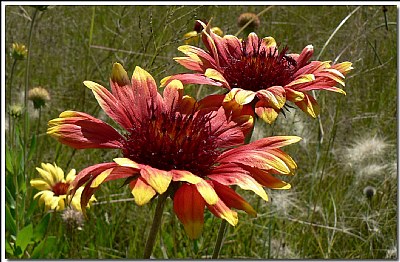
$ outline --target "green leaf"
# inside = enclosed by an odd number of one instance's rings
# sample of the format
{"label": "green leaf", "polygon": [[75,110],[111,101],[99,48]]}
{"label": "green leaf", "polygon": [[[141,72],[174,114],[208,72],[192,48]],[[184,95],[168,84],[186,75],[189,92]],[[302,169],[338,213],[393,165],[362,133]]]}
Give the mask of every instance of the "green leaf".
{"label": "green leaf", "polygon": [[16,246],[18,246],[22,249],[21,250],[23,254],[25,250],[29,243],[31,242],[33,234],[33,228],[32,224],[29,224],[29,225],[25,227],[18,232],[17,235],[16,242]]}
{"label": "green leaf", "polygon": [[48,238],[40,242],[38,246],[34,249],[31,255],[32,260],[33,259],[44,258],[43,255],[48,255],[57,248],[57,240],[55,236],[49,236]]}
{"label": "green leaf", "polygon": [[32,216],[32,215],[35,210],[38,203],[39,202],[34,200],[30,202],[30,205],[28,209],[25,214],[26,214],[27,220],[28,222]]}
{"label": "green leaf", "polygon": [[10,254],[14,254],[14,251],[11,245],[7,239],[5,242],[5,248],[7,253]]}
{"label": "green leaf", "polygon": [[9,206],[11,209],[15,209],[15,202],[14,198],[10,192],[8,188],[9,187],[4,188],[6,189],[6,200],[9,205]]}
{"label": "green leaf", "polygon": [[14,174],[13,159],[13,155],[12,157],[11,149],[10,151],[7,147],[6,149],[6,170],[12,174]]}
{"label": "green leaf", "polygon": [[29,150],[28,156],[28,160],[32,160],[31,159],[36,150],[37,145],[37,141],[35,133],[32,137],[31,142],[31,144]]}
{"label": "green leaf", "polygon": [[33,240],[36,242],[40,242],[38,241],[42,240],[45,235],[50,219],[51,214],[49,213],[47,213],[42,219],[39,224],[39,225],[35,227],[33,234]]}
{"label": "green leaf", "polygon": [[6,220],[6,230],[8,230],[12,235],[16,235],[16,224],[14,218],[11,213],[8,205],[6,205],[6,212],[5,216]]}

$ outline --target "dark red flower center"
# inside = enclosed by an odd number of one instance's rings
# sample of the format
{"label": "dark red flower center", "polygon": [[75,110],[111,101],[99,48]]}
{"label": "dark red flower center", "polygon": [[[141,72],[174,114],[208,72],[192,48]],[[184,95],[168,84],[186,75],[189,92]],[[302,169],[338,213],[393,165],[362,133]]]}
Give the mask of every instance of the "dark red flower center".
{"label": "dark red flower center", "polygon": [[293,75],[296,70],[296,61],[285,53],[289,48],[285,47],[279,53],[278,48],[274,48],[267,51],[263,48],[261,48],[261,40],[252,47],[253,51],[248,53],[247,49],[248,41],[242,41],[242,49],[240,58],[231,57],[229,63],[225,66],[223,66],[224,71],[223,75],[228,82],[231,88],[238,88],[255,91],[266,89],[272,86],[283,86],[289,83],[293,80]]}
{"label": "dark red flower center", "polygon": [[68,191],[68,189],[70,185],[69,183],[58,182],[52,186],[52,190],[55,196],[66,195]]}
{"label": "dark red flower center", "polygon": [[143,121],[140,125],[132,128],[126,136],[127,140],[123,151],[124,157],[131,159],[136,162],[154,167],[159,169],[168,171],[173,169],[182,170],[187,170],[197,175],[206,174],[215,162],[215,160],[222,152],[216,147],[217,135],[213,133],[210,123],[211,114],[200,113],[196,115],[190,114],[171,113],[171,114],[162,113],[157,116],[153,112],[151,118]]}

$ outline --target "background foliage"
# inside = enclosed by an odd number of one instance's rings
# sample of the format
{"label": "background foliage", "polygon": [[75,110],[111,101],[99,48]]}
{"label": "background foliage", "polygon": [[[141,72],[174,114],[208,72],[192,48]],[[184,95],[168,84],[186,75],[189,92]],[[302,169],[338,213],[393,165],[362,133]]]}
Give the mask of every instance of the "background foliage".
{"label": "background foliage", "polygon": [[[297,175],[287,180],[293,187],[287,191],[268,191],[271,201],[266,203],[251,194],[241,192],[260,214],[253,219],[240,212],[238,226],[228,228],[220,258],[321,258],[348,259],[397,258],[397,36],[397,6],[387,6],[384,13],[382,6],[274,6],[274,7],[260,15],[261,25],[256,32],[259,36],[272,36],[283,46],[287,45],[290,52],[299,53],[307,44],[313,44],[315,51],[313,59],[337,61],[352,61],[354,69],[346,79],[346,96],[328,92],[317,92],[317,99],[321,107],[320,119],[311,119],[298,109],[291,109],[285,118],[282,114],[272,126],[258,122],[253,139],[274,135],[297,135],[304,138],[301,143],[286,148],[299,166]],[[56,163],[67,172],[73,167],[78,171],[93,164],[109,161],[120,153],[112,150],[76,150],[60,144],[46,135],[47,122],[66,110],[84,111],[113,124],[101,110],[93,96],[81,83],[85,80],[92,80],[107,87],[113,62],[121,62],[131,75],[136,64],[148,71],[158,82],[165,76],[184,71],[172,58],[181,55],[176,48],[183,44],[182,36],[192,29],[196,19],[212,19],[212,25],[220,27],[226,35],[238,32],[237,17],[244,12],[259,13],[266,9],[266,5],[246,6],[242,5],[138,6],[85,6],[65,5],[52,7],[38,13],[33,27],[30,54],[29,88],[42,85],[50,92],[51,100],[41,112],[41,121],[33,107],[29,112],[29,129],[24,129],[22,119],[13,121],[13,132],[6,119],[6,137],[15,136],[15,144],[6,143],[6,249],[8,258],[141,258],[144,246],[144,237],[148,231],[155,205],[136,206],[127,188],[116,182],[104,185],[97,195],[98,202],[88,211],[89,219],[79,230],[68,228],[58,213],[47,216],[32,197],[37,192],[26,182],[38,175],[34,168],[42,162]],[[220,221],[206,211],[204,233],[198,241],[191,241],[185,236],[183,228],[175,216],[169,200],[163,216],[162,228],[153,253],[154,258],[210,258]],[[36,8],[29,6],[7,5],[5,9],[5,47],[8,53],[14,41],[27,44],[31,21]],[[8,55],[5,59],[7,87],[6,104],[23,102],[26,60],[16,64],[11,87],[9,83],[13,59]],[[221,91],[212,87],[186,86],[185,93],[198,97]],[[24,132],[28,132],[28,147],[32,153],[27,163],[27,177],[23,177],[22,149]],[[377,193],[371,198],[364,197],[363,190],[366,186],[373,186]]]}

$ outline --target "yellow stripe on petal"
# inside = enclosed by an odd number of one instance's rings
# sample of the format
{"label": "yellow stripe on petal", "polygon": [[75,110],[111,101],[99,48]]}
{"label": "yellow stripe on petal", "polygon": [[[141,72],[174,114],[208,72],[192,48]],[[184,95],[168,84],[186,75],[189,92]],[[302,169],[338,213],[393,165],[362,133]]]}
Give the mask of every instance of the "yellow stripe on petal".
{"label": "yellow stripe on petal", "polygon": [[99,86],[102,86],[100,85],[99,84],[92,81],[87,81],[89,80],[85,81],[84,80],[83,84],[90,89],[95,91],[98,90]]}
{"label": "yellow stripe on petal", "polygon": [[92,182],[90,186],[92,188],[97,188],[110,174],[113,170],[113,168],[109,168],[111,169],[108,169],[99,174]]}
{"label": "yellow stripe on petal", "polygon": [[218,202],[219,198],[217,194],[211,185],[204,180],[202,178],[202,181],[196,184],[196,187],[199,192],[203,198],[206,202],[206,203],[210,205],[214,205]]}
{"label": "yellow stripe on petal", "polygon": [[147,203],[156,195],[156,191],[150,186],[144,182],[145,181],[140,178],[138,178],[135,182],[134,186],[131,192],[137,205],[141,206]]}
{"label": "yellow stripe on petal", "polygon": [[272,189],[286,190],[291,188],[291,184],[287,183],[283,181],[281,182],[285,184],[285,185],[281,187],[275,187]]}
{"label": "yellow stripe on petal", "polygon": [[254,98],[256,94],[256,92],[248,90],[244,90],[239,88],[233,88],[225,97],[223,101],[224,102],[228,102],[234,99],[238,104],[243,105],[247,104],[253,101]]}
{"label": "yellow stripe on petal", "polygon": [[306,95],[302,92],[293,90],[294,89],[287,88],[286,91],[286,96],[287,100],[294,102],[299,102],[303,100],[305,96]]}
{"label": "yellow stripe on petal", "polygon": [[315,80],[315,76],[312,74],[304,74],[306,75],[302,75],[295,80],[286,85],[285,87],[293,87],[291,86],[307,83]]}
{"label": "yellow stripe on petal", "polygon": [[215,80],[216,80],[222,83],[227,87],[229,87],[229,84],[222,74],[216,70],[211,68],[207,68],[204,74],[204,75],[209,78]]}
{"label": "yellow stripe on petal", "polygon": [[173,181],[178,181],[187,182],[191,184],[196,184],[201,182],[202,180],[203,179],[195,175],[188,171],[178,170],[173,170],[171,171],[173,174]]}
{"label": "yellow stripe on petal", "polygon": [[127,158],[114,158],[113,160],[119,165],[121,166],[134,168],[136,169],[140,169],[140,165],[137,163]]}
{"label": "yellow stripe on petal", "polygon": [[168,77],[163,77],[165,78],[161,79],[160,83],[160,87],[164,87],[169,79],[172,77],[170,76],[166,76]]}
{"label": "yellow stripe on petal", "polygon": [[352,64],[351,62],[341,62],[343,63],[336,64],[331,67],[339,71],[344,74],[345,74],[351,70],[353,69]]}
{"label": "yellow stripe on petal", "polygon": [[162,194],[166,191],[172,179],[172,173],[167,171],[161,170],[147,166],[143,166],[140,171],[140,173],[143,179],[151,186],[155,189],[157,193]]}
{"label": "yellow stripe on petal", "polygon": [[248,104],[253,101],[254,98],[256,94],[256,92],[248,90],[246,90],[240,89],[235,96],[235,100],[238,104],[243,105]]}
{"label": "yellow stripe on petal", "polygon": [[62,118],[75,117],[80,115],[75,111],[65,111],[61,113],[60,113],[59,117]]}
{"label": "yellow stripe on petal", "polygon": [[225,204],[222,200],[219,200],[215,205],[211,205],[213,206],[208,205],[208,209],[216,216],[226,220],[227,222],[233,226],[236,226],[238,219],[237,212],[236,212],[232,210],[228,207]]}
{"label": "yellow stripe on petal", "polygon": [[257,106],[256,105],[255,111],[258,116],[262,119],[269,124],[271,124],[275,121],[278,116],[278,112],[274,109],[269,107]]}
{"label": "yellow stripe on petal", "polygon": [[233,226],[236,226],[238,222],[238,219],[237,212],[233,211],[229,209],[230,210],[225,211],[221,213],[221,218],[226,220],[227,222]]}
{"label": "yellow stripe on petal", "polygon": [[243,176],[243,181],[239,181],[238,180],[237,185],[244,190],[250,190],[252,191],[259,196],[264,200],[268,202],[268,196],[264,189],[257,181],[250,177],[247,177],[246,180]]}

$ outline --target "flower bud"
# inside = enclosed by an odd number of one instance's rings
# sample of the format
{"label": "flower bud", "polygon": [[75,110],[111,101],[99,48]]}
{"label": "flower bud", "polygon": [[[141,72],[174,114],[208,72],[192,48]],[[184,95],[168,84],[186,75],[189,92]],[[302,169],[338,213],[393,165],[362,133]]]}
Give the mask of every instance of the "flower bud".
{"label": "flower bud", "polygon": [[8,112],[11,117],[16,119],[21,117],[21,116],[23,112],[23,107],[20,105],[18,104],[14,104],[9,107],[9,112]]}
{"label": "flower bud", "polygon": [[32,101],[35,109],[39,109],[43,107],[46,103],[46,102],[50,100],[50,96],[47,90],[46,89],[39,86],[39,87],[32,88],[29,92],[28,97],[28,99]]}
{"label": "flower bud", "polygon": [[18,43],[13,43],[12,45],[11,52],[11,56],[16,60],[24,60],[27,56],[28,50],[25,45]]}
{"label": "flower bud", "polygon": [[242,13],[238,18],[237,23],[240,28],[244,26],[249,22],[252,21],[247,27],[247,28],[249,31],[253,31],[257,29],[260,25],[260,21],[257,15],[253,13],[247,12],[249,13]]}
{"label": "flower bud", "polygon": [[363,192],[365,196],[369,199],[373,199],[371,198],[376,194],[376,190],[375,188],[371,186],[368,186],[364,188]]}

